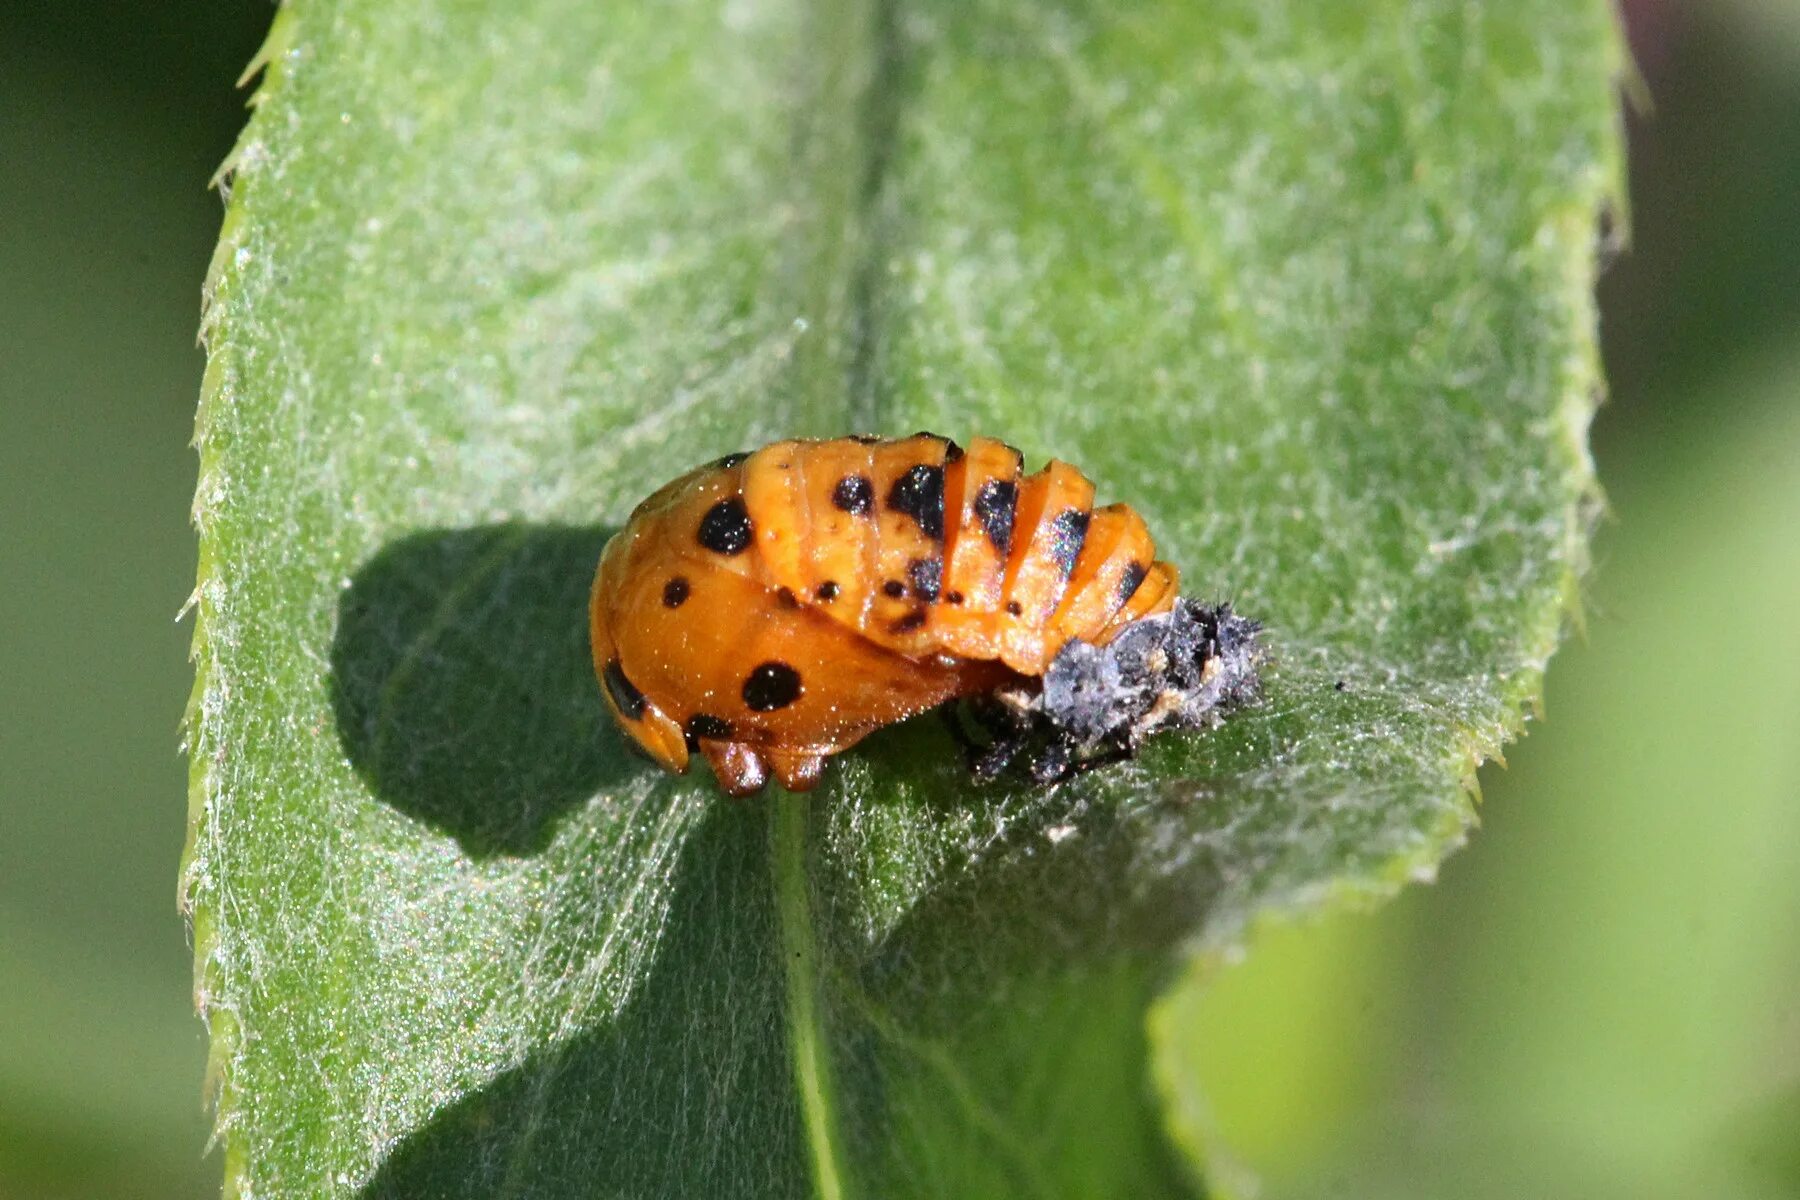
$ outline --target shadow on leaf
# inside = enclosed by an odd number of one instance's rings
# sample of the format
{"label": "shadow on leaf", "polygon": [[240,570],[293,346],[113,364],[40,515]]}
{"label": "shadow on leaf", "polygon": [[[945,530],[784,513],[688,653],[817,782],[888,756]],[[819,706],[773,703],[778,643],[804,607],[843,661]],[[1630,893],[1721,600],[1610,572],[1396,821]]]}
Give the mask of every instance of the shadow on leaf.
{"label": "shadow on leaf", "polygon": [[353,764],[384,802],[455,837],[470,855],[527,854],[543,849],[561,815],[597,792],[651,768],[632,759],[604,710],[590,664],[586,611],[588,586],[610,529],[509,524],[413,534],[383,549],[359,571],[343,595],[331,655],[332,696],[339,734]]}
{"label": "shadow on leaf", "polygon": [[358,1200],[470,1200],[503,1195],[545,1198],[616,1196],[795,1196],[807,1190],[808,1170],[786,1036],[785,991],[768,863],[770,806],[723,804],[675,787],[665,803],[692,806],[653,963],[617,1015],[591,1014],[592,1025],[524,1060],[438,1112],[393,1148]]}

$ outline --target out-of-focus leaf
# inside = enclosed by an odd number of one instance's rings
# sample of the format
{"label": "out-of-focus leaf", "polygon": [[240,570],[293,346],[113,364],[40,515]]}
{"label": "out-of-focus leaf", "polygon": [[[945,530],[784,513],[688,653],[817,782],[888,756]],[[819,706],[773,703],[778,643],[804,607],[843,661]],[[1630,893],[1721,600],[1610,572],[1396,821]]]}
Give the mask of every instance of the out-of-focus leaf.
{"label": "out-of-focus leaf", "polygon": [[[259,107],[239,151],[208,323],[212,360],[200,422],[201,622],[193,728],[195,823],[187,877],[220,1081],[228,1184],[242,1195],[1171,1195],[1197,1188],[1198,1132],[1152,1085],[1144,1011],[1183,955],[1228,945],[1253,913],[1384,891],[1436,862],[1468,822],[1467,779],[1533,696],[1587,550],[1593,218],[1614,184],[1613,31],[1604,4],[925,4],[308,3],[283,10]],[[582,599],[600,545],[640,495],[690,464],[770,437],[918,428],[1003,434],[1034,457],[1061,455],[1143,510],[1191,589],[1266,620],[1276,655],[1265,705],[1208,736],[1164,738],[1140,762],[1054,789],[971,786],[940,730],[921,721],[870,739],[812,796],[727,805],[704,778],[666,779],[622,752],[587,673]]]}
{"label": "out-of-focus leaf", "polygon": [[[1231,1026],[1188,1029],[1169,1045],[1177,1066],[1207,1083],[1221,1125],[1281,1200],[1351,1196],[1462,1197],[1574,1196],[1646,1200],[1769,1200],[1796,1195],[1800,1062],[1793,996],[1800,987],[1800,884],[1790,867],[1800,847],[1800,762],[1793,735],[1800,726],[1800,630],[1790,618],[1799,599],[1800,423],[1791,400],[1800,388],[1800,359],[1789,351],[1724,373],[1670,416],[1615,411],[1613,510],[1585,648],[1554,675],[1547,699],[1550,718],[1495,777],[1488,827],[1474,853],[1451,864],[1442,888],[1413,891],[1374,919],[1347,919],[1254,941],[1250,958],[1194,1002],[1185,991],[1170,1005]],[[1270,1101],[1260,1094],[1269,1073],[1290,1085]],[[1329,1111],[1330,1096],[1348,1090],[1362,1103]],[[1231,1069],[1240,1057],[1271,1064],[1263,1073]]]}
{"label": "out-of-focus leaf", "polygon": [[[100,1196],[189,1200],[216,1187],[217,1165],[203,1160],[209,1121],[194,1092],[206,1039],[192,1019],[186,933],[174,916],[170,869],[182,843],[180,791],[185,768],[174,751],[183,698],[185,632],[171,620],[192,584],[193,542],[182,511],[194,474],[184,443],[202,363],[193,343],[195,291],[218,231],[220,207],[200,186],[243,120],[229,82],[266,27],[270,13],[208,1],[156,9],[167,21],[136,21],[136,4],[0,7],[0,170],[6,233],[0,240],[0,608],[0,990],[0,1198],[83,1200]],[[232,71],[208,73],[207,54],[239,59]],[[208,48],[188,55],[176,43],[180,33]],[[163,26],[168,42],[146,35],[145,23]],[[114,69],[112,50],[138,67]]]}

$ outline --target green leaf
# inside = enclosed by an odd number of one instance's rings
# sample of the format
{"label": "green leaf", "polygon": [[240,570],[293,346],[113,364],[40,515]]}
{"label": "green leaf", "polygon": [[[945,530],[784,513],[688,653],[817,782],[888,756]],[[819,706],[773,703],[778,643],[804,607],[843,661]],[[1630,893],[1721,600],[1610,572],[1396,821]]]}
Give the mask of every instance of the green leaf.
{"label": "green leaf", "polygon": [[[1800,967],[1791,930],[1799,926],[1800,766],[1792,736],[1800,726],[1800,626],[1790,619],[1800,590],[1800,472],[1800,347],[1775,345],[1717,363],[1709,383],[1649,398],[1604,442],[1613,510],[1589,642],[1549,680],[1550,721],[1493,781],[1491,823],[1474,855],[1450,865],[1443,887],[1412,892],[1371,920],[1360,913],[1259,937],[1248,962],[1215,978],[1176,1052],[1202,1063],[1216,1114],[1236,1150],[1266,1168],[1267,1194],[1276,1197],[1494,1200],[1578,1196],[1588,1200],[1770,1200],[1800,1196],[1800,1075],[1791,1032]],[[1672,686],[1680,697],[1679,736],[1665,736]],[[1431,1120],[1420,1121],[1419,1096],[1431,1096]]]}
{"label": "green leaf", "polygon": [[[1197,1191],[1205,1154],[1190,1079],[1156,1067],[1145,1012],[1181,963],[1232,946],[1255,914],[1383,893],[1430,868],[1469,824],[1472,766],[1517,726],[1566,617],[1596,496],[1583,440],[1597,386],[1590,299],[1596,211],[1614,194],[1616,37],[1604,4],[902,3],[623,6],[307,0],[279,16],[255,115],[233,160],[231,207],[212,285],[196,518],[201,534],[192,842],[186,879],[213,1042],[229,1191],[246,1195],[1157,1196]],[[775,437],[924,427],[1066,457],[1143,511],[1190,589],[1265,620],[1276,655],[1265,704],[1208,735],[1162,738],[1138,762],[1053,789],[972,786],[936,724],[911,721],[842,756],[817,794],[729,804],[703,775],[670,779],[623,753],[586,666],[584,595],[601,544],[642,494],[693,463]]]}

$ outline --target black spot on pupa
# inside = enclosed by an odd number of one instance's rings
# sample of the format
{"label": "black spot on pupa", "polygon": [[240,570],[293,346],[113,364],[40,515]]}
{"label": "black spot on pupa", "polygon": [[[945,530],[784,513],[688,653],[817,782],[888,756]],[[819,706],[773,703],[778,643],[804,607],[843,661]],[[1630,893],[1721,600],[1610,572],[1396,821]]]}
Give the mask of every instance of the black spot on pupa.
{"label": "black spot on pupa", "polygon": [[775,592],[777,603],[783,608],[799,608],[799,602],[793,591],[786,587],[778,587]]}
{"label": "black spot on pupa", "polygon": [[906,591],[905,585],[900,580],[888,580],[882,585],[884,594],[893,598],[900,598],[904,596]]}
{"label": "black spot on pupa", "polygon": [[737,495],[713,504],[703,517],[697,532],[697,540],[703,548],[724,555],[735,555],[747,548],[752,540],[752,527],[743,499]]}
{"label": "black spot on pupa", "polygon": [[889,627],[890,631],[896,634],[910,632],[923,626],[927,620],[927,613],[925,608],[919,607],[891,623]]}
{"label": "black spot on pupa", "polygon": [[851,475],[840,479],[834,488],[831,499],[834,506],[840,510],[853,515],[867,515],[873,508],[873,483],[866,475]]}
{"label": "black spot on pupa", "polygon": [[937,601],[941,585],[942,559],[914,559],[909,562],[907,572],[914,593],[927,602]]}
{"label": "black spot on pupa", "polygon": [[882,440],[879,436],[867,434],[857,434],[853,435],[849,435],[849,440],[855,443],[865,445],[874,445],[879,444]]}
{"label": "black spot on pupa", "polygon": [[946,464],[953,463],[963,458],[965,454],[964,449],[952,439],[945,439],[946,450],[945,459]]}
{"label": "black spot on pupa", "polygon": [[719,740],[728,739],[733,736],[733,726],[728,720],[706,713],[695,713],[687,719],[684,725],[684,731],[689,738],[703,738]]}
{"label": "black spot on pupa", "polygon": [[886,499],[888,509],[910,516],[926,535],[936,540],[942,540],[944,525],[944,471],[940,465],[920,464],[911,468],[893,482]]}
{"label": "black spot on pupa", "polygon": [[800,675],[791,665],[777,661],[769,661],[756,666],[746,678],[742,688],[742,696],[747,707],[756,712],[770,712],[789,706],[799,698],[803,690]]}
{"label": "black spot on pupa", "polygon": [[608,662],[603,671],[603,681],[610,697],[621,714],[632,720],[642,719],[646,705],[645,697],[625,675],[619,660],[615,658]]}
{"label": "black spot on pupa", "polygon": [[952,605],[959,605],[963,604],[965,598],[962,592],[956,590],[952,590],[944,594],[945,602]]}
{"label": "black spot on pupa", "polygon": [[1017,616],[1022,615],[1022,606],[1020,602],[1015,600],[1007,602],[1006,609],[1010,615]]}
{"label": "black spot on pupa", "polygon": [[727,469],[739,465],[749,457],[749,452],[737,452],[720,457],[709,464],[712,468]]}
{"label": "black spot on pupa", "polygon": [[1091,517],[1088,511],[1067,508],[1054,518],[1051,525],[1050,552],[1061,573],[1066,576],[1071,573],[1083,545]]}
{"label": "black spot on pupa", "polygon": [[1017,489],[1014,481],[990,480],[979,488],[973,503],[973,511],[993,548],[1003,557],[1010,552],[1012,541],[1017,499]]}
{"label": "black spot on pupa", "polygon": [[1118,600],[1122,604],[1129,600],[1141,585],[1147,576],[1148,568],[1142,563],[1135,560],[1129,563],[1119,582],[1116,594]]}
{"label": "black spot on pupa", "polygon": [[815,590],[814,595],[819,602],[828,603],[835,600],[840,590],[839,585],[834,581],[828,580],[820,583]]}
{"label": "black spot on pupa", "polygon": [[674,576],[666,582],[662,595],[662,601],[665,606],[672,609],[680,606],[690,596],[690,584],[684,576]]}

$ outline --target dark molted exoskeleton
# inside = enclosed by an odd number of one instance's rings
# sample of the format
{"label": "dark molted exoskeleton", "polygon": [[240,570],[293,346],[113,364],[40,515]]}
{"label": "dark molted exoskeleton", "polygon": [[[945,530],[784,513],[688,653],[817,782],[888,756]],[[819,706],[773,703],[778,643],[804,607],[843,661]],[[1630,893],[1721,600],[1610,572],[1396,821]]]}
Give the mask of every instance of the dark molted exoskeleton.
{"label": "dark molted exoskeleton", "polygon": [[968,702],[966,712],[988,735],[985,744],[970,738],[959,717],[950,711],[950,724],[969,751],[972,772],[981,779],[995,778],[1017,761],[1039,783],[1053,783],[1077,773],[1134,756],[1145,739],[1159,731],[1206,729],[1216,724],[1224,714],[1256,699],[1262,650],[1258,623],[1234,614],[1228,602],[1213,607],[1182,598],[1169,613],[1134,621],[1104,647],[1074,639],[1055,656],[1041,681],[1029,678]]}

